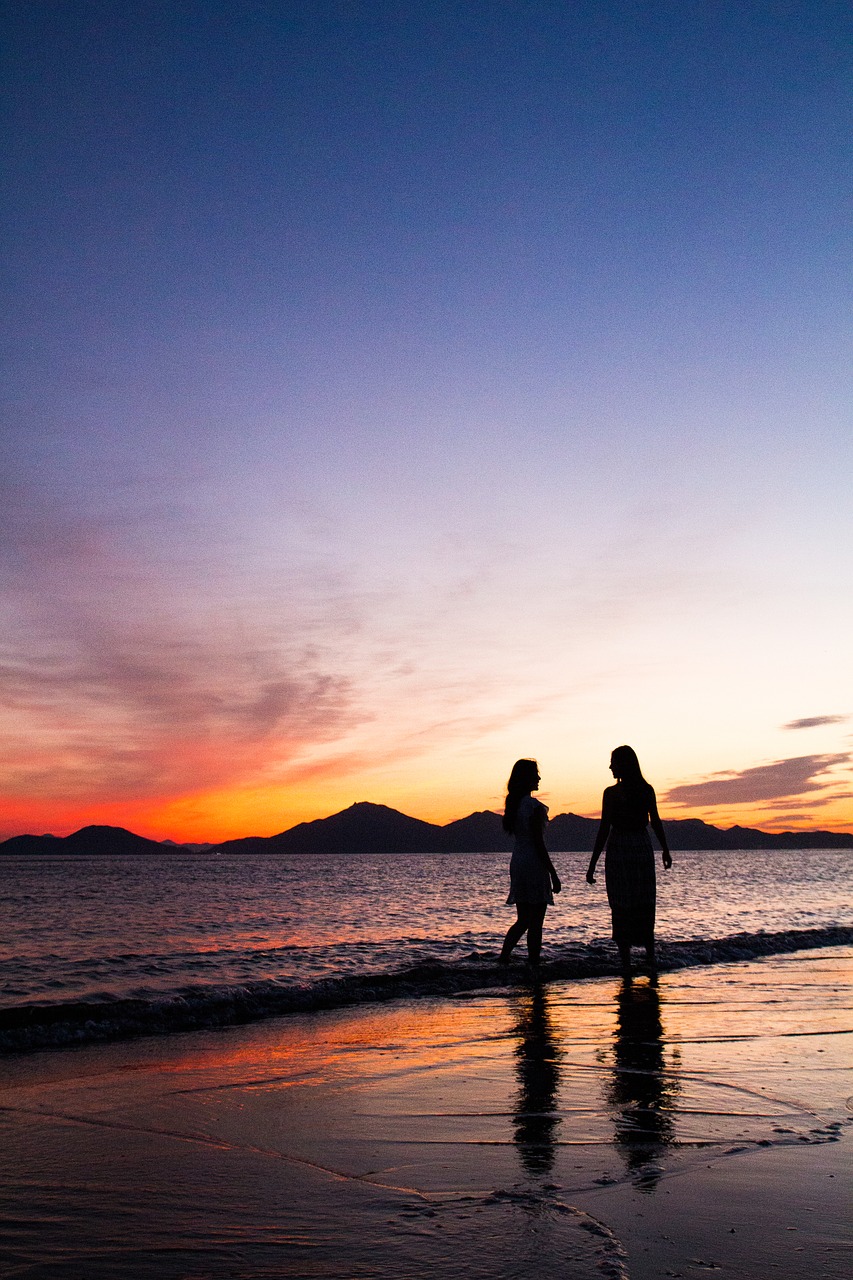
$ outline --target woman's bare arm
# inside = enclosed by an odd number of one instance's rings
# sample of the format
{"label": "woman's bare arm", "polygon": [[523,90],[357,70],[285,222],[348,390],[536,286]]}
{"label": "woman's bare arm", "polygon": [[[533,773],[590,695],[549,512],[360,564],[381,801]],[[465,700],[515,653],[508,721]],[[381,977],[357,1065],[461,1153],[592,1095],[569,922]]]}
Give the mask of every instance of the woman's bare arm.
{"label": "woman's bare arm", "polygon": [[561,882],[552,862],[544,841],[544,814],[543,816],[543,825],[536,827],[532,833],[533,844],[540,859],[548,870],[551,880],[553,893],[559,893],[561,889]]}
{"label": "woman's bare arm", "polygon": [[662,852],[662,860],[664,868],[668,870],[672,864],[672,860],[662,822],[659,815],[654,791],[650,787],[651,795],[649,807],[650,824],[661,846]]}
{"label": "woman's bare arm", "polygon": [[610,789],[604,791],[602,802],[602,811],[600,824],[596,836],[593,850],[586,875],[587,882],[593,884],[596,865],[607,839],[612,823]]}

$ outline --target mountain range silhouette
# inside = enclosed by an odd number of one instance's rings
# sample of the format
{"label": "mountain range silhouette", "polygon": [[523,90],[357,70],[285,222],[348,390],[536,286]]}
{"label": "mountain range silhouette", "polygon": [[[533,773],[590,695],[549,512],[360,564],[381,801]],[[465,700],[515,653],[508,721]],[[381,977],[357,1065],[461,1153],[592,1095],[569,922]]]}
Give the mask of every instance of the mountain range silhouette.
{"label": "mountain range silhouette", "polygon": [[[508,851],[512,841],[502,829],[500,814],[483,810],[442,826],[416,819],[384,805],[361,802],[329,817],[303,823],[270,837],[253,836],[211,844],[177,844],[172,841],[153,841],[120,827],[88,826],[64,838],[51,835],[19,835],[0,843],[0,855],[118,855],[155,854],[167,856],[188,852],[240,854],[465,853]],[[679,850],[853,849],[853,834],[824,831],[770,833],[740,826],[721,829],[697,819],[677,819],[664,822],[671,850]],[[547,844],[553,852],[590,852],[599,820],[569,813],[557,815],[547,825]]]}

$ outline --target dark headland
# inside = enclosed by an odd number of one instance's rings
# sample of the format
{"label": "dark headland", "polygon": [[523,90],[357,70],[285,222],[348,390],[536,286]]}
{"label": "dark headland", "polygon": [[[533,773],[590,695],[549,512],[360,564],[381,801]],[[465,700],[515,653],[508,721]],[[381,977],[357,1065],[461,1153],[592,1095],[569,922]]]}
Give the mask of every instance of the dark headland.
{"label": "dark headland", "polygon": [[[458,853],[494,852],[509,849],[510,841],[502,829],[500,815],[490,811],[477,812],[442,826],[413,818],[383,805],[361,802],[329,817],[301,824],[270,837],[253,836],[207,845],[152,841],[119,827],[88,826],[64,838],[50,835],[19,835],[0,843],[0,855],[151,855],[170,856],[191,852],[240,854]],[[722,829],[695,819],[666,820],[670,847],[674,850],[712,851],[717,850],[853,849],[853,833],[817,831],[771,833],[739,826]],[[548,824],[548,846],[555,852],[588,852],[592,847],[598,820],[569,813],[555,816]]]}

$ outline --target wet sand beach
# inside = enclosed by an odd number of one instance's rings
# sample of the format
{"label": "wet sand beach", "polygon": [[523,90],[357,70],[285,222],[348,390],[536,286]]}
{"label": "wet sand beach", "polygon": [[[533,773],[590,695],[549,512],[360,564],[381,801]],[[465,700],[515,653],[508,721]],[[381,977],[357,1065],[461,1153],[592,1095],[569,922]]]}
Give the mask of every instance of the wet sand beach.
{"label": "wet sand beach", "polygon": [[850,948],[829,949],[683,970],[626,984],[612,977],[530,984],[520,963],[503,989],[292,1016],[245,1027],[7,1058],[0,1066],[0,1276],[37,1278],[400,1277],[687,1277],[714,1271],[741,1277],[838,1277],[849,1274],[850,1077]]}

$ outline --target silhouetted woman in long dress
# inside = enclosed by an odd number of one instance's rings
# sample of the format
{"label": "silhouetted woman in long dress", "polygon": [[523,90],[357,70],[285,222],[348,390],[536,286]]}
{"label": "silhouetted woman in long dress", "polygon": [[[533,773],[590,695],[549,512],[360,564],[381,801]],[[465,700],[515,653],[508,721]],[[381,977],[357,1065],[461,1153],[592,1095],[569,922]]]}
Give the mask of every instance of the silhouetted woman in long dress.
{"label": "silhouetted woman in long dress", "polygon": [[539,788],[540,774],[535,760],[523,759],[515,762],[508,782],[503,823],[504,830],[514,835],[514,845],[510,866],[510,890],[506,905],[516,905],[517,919],[507,932],[499,960],[500,964],[508,964],[512,950],[526,931],[528,956],[532,968],[538,966],[541,947],[542,929],[547,906],[554,903],[552,893],[560,893],[561,883],[544,844],[544,832],[548,811],[546,806],[530,794]]}
{"label": "silhouetted woman in long dress", "polygon": [[661,845],[663,867],[668,870],[672,863],[653,788],[643,777],[636,754],[630,746],[620,746],[612,752],[610,768],[617,782],[604,791],[601,819],[586,877],[592,885],[597,862],[606,842],[605,881],[612,918],[612,936],[618,947],[623,970],[630,971],[631,945],[644,945],[649,963],[655,964],[654,932],[656,900],[655,858],[647,828],[650,823]]}

